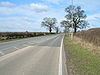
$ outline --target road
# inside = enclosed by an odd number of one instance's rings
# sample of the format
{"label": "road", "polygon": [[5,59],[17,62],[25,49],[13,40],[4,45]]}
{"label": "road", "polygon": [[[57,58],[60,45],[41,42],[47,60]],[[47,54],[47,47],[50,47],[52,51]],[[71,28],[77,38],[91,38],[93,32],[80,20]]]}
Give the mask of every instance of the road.
{"label": "road", "polygon": [[[2,43],[0,43],[0,50],[1,54],[0,61],[0,75],[67,75],[67,70],[66,70],[64,54],[64,50],[62,50],[62,54],[60,53],[61,51],[61,44],[63,37],[63,35],[51,35],[49,36],[36,37],[34,38],[26,39],[14,41]],[[60,58],[61,56],[61,59]],[[60,62],[61,61],[61,64]]]}
{"label": "road", "polygon": [[0,56],[7,54],[20,49],[26,47],[30,45],[35,45],[36,44],[50,39],[55,37],[57,36],[52,35],[51,36],[47,36],[43,37],[45,36],[31,38],[19,40],[8,42],[0,43]]}

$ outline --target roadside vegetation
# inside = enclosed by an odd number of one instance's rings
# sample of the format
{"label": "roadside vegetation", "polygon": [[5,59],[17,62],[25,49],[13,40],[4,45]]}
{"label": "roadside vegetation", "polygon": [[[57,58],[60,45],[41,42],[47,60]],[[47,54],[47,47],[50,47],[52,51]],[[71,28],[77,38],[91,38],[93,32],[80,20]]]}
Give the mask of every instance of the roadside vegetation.
{"label": "roadside vegetation", "polygon": [[92,28],[94,29],[90,29],[86,31],[81,31],[76,33],[78,34],[74,35],[80,38],[83,39],[83,40],[93,44],[97,46],[100,46],[100,28]]}
{"label": "roadside vegetation", "polygon": [[74,37],[77,42],[81,44],[81,46],[82,46],[90,51],[95,55],[100,57],[100,28],[94,28],[92,29],[91,29],[84,31],[77,32]]}
{"label": "roadside vegetation", "polygon": [[81,45],[82,44],[78,42],[78,44],[76,40],[71,40],[70,37],[66,36],[65,35],[64,41],[64,45],[66,56],[67,61],[66,62],[68,70],[69,75],[100,75],[100,57],[93,54],[93,52],[92,52],[87,49],[82,47]]}
{"label": "roadside vegetation", "polygon": [[66,15],[65,17],[66,19],[61,22],[61,27],[64,27],[64,31],[66,35],[64,39],[64,47],[66,55],[66,60],[67,60],[66,62],[68,70],[69,75],[100,75],[100,29],[92,29],[84,31],[82,31],[78,32],[79,29],[85,29],[89,24],[86,20],[87,17],[84,10],[83,9],[82,10],[80,6],[76,6],[70,5],[69,7],[65,8]]}

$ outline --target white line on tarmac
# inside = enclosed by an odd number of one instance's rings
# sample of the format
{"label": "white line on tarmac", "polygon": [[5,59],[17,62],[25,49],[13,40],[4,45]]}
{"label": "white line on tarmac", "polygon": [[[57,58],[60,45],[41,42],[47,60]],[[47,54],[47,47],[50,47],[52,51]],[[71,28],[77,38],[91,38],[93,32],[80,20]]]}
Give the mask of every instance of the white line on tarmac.
{"label": "white line on tarmac", "polygon": [[0,57],[0,62],[10,57],[23,52],[23,51],[27,51],[26,50],[31,48],[33,46],[29,46],[24,48],[13,52]]}
{"label": "white line on tarmac", "polygon": [[24,46],[28,46],[30,45],[24,44],[22,45]]}
{"label": "white line on tarmac", "polygon": [[63,36],[61,43],[60,49],[59,62],[59,68],[58,75],[62,75],[62,51],[63,41],[64,37]]}
{"label": "white line on tarmac", "polygon": [[34,44],[34,42],[29,42],[31,43],[27,43],[30,44]]}
{"label": "white line on tarmac", "polygon": [[7,48],[1,49],[1,51],[7,50],[13,47],[9,47]]}
{"label": "white line on tarmac", "polygon": [[18,48],[14,46],[13,47],[18,50],[20,48]]}

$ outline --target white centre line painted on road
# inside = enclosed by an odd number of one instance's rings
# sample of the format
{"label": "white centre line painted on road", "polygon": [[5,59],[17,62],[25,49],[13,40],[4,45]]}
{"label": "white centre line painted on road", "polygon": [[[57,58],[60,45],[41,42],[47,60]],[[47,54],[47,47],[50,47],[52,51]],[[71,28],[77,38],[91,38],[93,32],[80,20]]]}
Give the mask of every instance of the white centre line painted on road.
{"label": "white centre line painted on road", "polygon": [[27,44],[23,44],[23,46],[30,46]]}
{"label": "white centre line painted on road", "polygon": [[13,47],[7,47],[9,48],[0,49],[0,51],[4,51],[9,49]]}
{"label": "white centre line painted on road", "polygon": [[18,50],[20,48],[13,46],[14,48]]}
{"label": "white centre line painted on road", "polygon": [[0,62],[5,60],[17,54],[22,53],[22,52],[27,50],[28,49],[32,48],[32,46],[29,46],[24,48],[13,52],[0,57]]}
{"label": "white centre line painted on road", "polygon": [[62,75],[62,50],[63,42],[64,36],[61,41],[60,51],[59,60],[59,68],[58,75]]}
{"label": "white centre line painted on road", "polygon": [[29,42],[31,43],[27,43],[30,44],[34,44],[36,42]]}

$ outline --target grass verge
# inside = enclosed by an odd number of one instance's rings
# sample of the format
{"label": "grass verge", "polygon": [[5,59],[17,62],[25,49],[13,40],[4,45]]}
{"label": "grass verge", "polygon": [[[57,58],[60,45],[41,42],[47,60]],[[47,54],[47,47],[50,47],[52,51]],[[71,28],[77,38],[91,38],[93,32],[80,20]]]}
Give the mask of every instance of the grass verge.
{"label": "grass verge", "polygon": [[75,41],[70,39],[69,37],[65,36],[64,41],[64,46],[66,54],[67,62],[68,69],[69,75],[100,75],[100,57],[95,56],[92,54],[93,53],[89,51],[81,47],[82,46],[78,43],[75,43]]}

